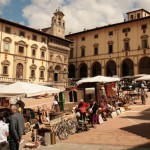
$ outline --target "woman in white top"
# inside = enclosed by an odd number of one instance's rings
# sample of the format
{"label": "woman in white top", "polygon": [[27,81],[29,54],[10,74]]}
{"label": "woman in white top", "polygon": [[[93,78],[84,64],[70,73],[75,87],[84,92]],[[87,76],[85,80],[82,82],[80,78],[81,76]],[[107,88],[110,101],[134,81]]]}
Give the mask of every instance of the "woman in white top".
{"label": "woman in white top", "polygon": [[3,113],[0,113],[0,150],[7,150],[8,146],[7,137],[9,134],[8,124],[4,123],[3,120]]}

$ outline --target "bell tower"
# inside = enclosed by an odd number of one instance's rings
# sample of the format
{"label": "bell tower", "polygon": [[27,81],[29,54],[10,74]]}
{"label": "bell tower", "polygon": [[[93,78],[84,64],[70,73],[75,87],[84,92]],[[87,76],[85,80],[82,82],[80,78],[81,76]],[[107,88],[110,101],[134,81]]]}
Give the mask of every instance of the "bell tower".
{"label": "bell tower", "polygon": [[52,16],[51,29],[51,34],[59,37],[64,38],[65,36],[65,22],[63,18],[64,18],[64,14],[61,10],[60,12],[60,8],[56,9],[56,10],[53,17]]}

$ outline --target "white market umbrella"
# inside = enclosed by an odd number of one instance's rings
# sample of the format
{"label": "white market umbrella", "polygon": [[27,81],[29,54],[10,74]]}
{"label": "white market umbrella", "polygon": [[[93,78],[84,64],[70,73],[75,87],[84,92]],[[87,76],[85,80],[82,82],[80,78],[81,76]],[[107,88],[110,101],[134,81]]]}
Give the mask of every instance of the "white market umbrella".
{"label": "white market umbrella", "polygon": [[134,80],[138,81],[143,81],[150,80],[150,75],[147,75],[143,76],[137,79]]}
{"label": "white market umbrella", "polygon": [[135,79],[138,78],[142,77],[148,74],[138,74],[133,76]]}
{"label": "white market umbrella", "polygon": [[101,83],[113,82],[120,81],[120,78],[116,77],[110,77],[102,76],[98,75],[100,76],[96,76],[91,79],[92,82],[103,82]]}
{"label": "white market umbrella", "polygon": [[76,82],[77,85],[84,83],[87,83],[91,81],[91,77],[86,77],[88,78],[84,78]]}
{"label": "white market umbrella", "polygon": [[0,89],[3,89],[1,88],[8,86],[5,84],[0,84]]}
{"label": "white market umbrella", "polygon": [[59,89],[45,86],[40,85],[31,83],[23,82],[18,82],[11,84],[6,86],[6,87],[1,88],[0,93],[0,97],[4,97],[17,96],[23,95],[29,97],[40,95],[46,94],[59,93],[60,91]]}
{"label": "white market umbrella", "polygon": [[111,77],[101,76],[100,75],[93,77],[89,77],[82,79],[77,82],[77,85],[84,83],[95,82],[106,83],[111,82],[115,82],[120,81],[120,78],[116,77]]}

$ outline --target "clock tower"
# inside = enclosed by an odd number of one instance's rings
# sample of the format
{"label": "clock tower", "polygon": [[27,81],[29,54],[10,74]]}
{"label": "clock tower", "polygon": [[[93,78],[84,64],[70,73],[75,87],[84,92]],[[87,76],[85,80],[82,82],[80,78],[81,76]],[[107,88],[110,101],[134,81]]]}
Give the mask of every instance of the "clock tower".
{"label": "clock tower", "polygon": [[63,18],[64,18],[64,14],[59,8],[57,9],[56,10],[53,17],[52,16],[51,29],[51,34],[59,37],[64,38],[65,36],[65,22]]}

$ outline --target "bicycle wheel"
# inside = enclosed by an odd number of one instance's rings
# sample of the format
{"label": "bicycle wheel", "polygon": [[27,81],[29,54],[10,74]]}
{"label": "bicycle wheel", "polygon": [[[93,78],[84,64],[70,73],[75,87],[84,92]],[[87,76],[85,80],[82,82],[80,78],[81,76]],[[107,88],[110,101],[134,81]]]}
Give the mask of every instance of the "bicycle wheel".
{"label": "bicycle wheel", "polygon": [[72,120],[68,120],[69,132],[71,135],[75,133],[76,133],[77,127],[77,122],[76,122]]}
{"label": "bicycle wheel", "polygon": [[66,129],[64,128],[66,127],[60,126],[59,126],[57,130],[57,135],[60,140],[64,140],[68,138],[69,135],[68,134]]}

